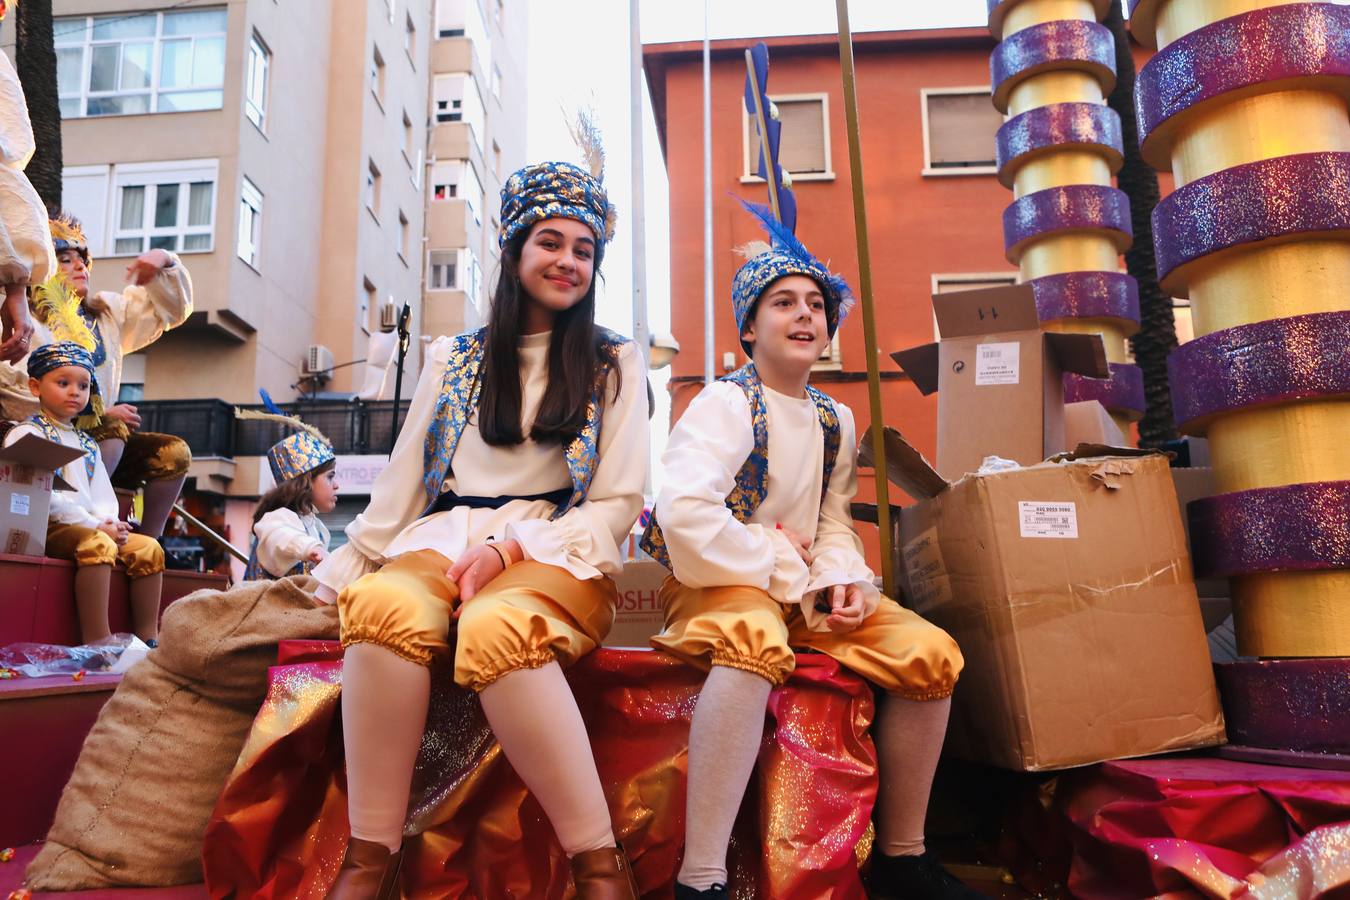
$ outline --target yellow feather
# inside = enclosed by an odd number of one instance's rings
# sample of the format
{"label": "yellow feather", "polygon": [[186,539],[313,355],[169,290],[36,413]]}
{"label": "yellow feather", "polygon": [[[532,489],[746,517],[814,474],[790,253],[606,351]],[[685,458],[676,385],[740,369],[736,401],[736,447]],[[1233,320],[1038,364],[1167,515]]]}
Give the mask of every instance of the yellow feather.
{"label": "yellow feather", "polygon": [[63,274],[58,272],[32,289],[32,307],[36,316],[52,333],[55,340],[73,342],[92,352],[96,349],[95,337],[79,312],[81,300]]}

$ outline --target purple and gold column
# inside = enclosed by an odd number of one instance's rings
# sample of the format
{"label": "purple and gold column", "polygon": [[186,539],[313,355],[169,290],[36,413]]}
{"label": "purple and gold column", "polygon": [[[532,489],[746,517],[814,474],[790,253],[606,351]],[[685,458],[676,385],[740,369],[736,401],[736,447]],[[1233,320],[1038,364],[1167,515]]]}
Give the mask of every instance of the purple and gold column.
{"label": "purple and gold column", "polygon": [[1045,330],[1102,334],[1112,375],[1108,380],[1065,374],[1065,401],[1100,400],[1126,434],[1145,409],[1141,370],[1128,362],[1127,338],[1139,328],[1138,289],[1133,278],[1119,271],[1119,255],[1130,246],[1132,235],[1128,198],[1111,184],[1123,161],[1120,120],[1104,101],[1115,83],[1114,44],[1110,31],[1098,22],[1108,7],[1106,0],[988,0],[990,29],[1000,41],[991,57],[991,81],[994,105],[1009,117],[997,134],[998,178],[1015,196],[1003,215],[1006,254],[1033,290]]}
{"label": "purple and gold column", "polygon": [[1172,296],[1190,296],[1196,339],[1173,352],[1168,365],[1176,417],[1183,432],[1208,436],[1219,495],[1191,504],[1196,574],[1231,576],[1240,653],[1265,657],[1350,657],[1350,109],[1350,8],[1340,5],[1243,0],[1131,0],[1131,29],[1138,41],[1158,51],[1138,74],[1136,101],[1142,156],[1158,169],[1171,169],[1177,189],[1159,204],[1153,215],[1159,282]]}

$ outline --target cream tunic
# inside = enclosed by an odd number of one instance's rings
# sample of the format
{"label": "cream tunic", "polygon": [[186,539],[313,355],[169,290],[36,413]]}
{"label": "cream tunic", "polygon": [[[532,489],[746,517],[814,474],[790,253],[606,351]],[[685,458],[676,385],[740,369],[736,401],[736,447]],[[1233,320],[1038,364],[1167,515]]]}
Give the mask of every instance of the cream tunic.
{"label": "cream tunic", "polygon": [[[641,509],[649,445],[645,380],[641,355],[632,341],[625,342],[617,356],[623,384],[617,401],[613,398],[614,376],[610,375],[598,446],[599,458],[586,500],[556,520],[548,520],[556,505],[545,500],[514,500],[497,509],[456,508],[423,516],[428,504],[422,481],[424,470],[423,450],[454,338],[443,337],[434,342],[388,466],[376,480],[368,507],[345,529],[349,541],[313,570],[323,587],[320,597],[331,602],[345,585],[405,552],[432,548],[453,561],[469,547],[491,540],[518,539],[528,558],[563,568],[579,580],[618,574],[622,567],[621,547]],[[490,447],[481,437],[474,412],[460,437],[449,474],[440,489],[464,496],[528,496],[573,487],[561,446],[526,441],[514,447]],[[528,435],[547,384],[548,332],[520,339],[523,432]]]}
{"label": "cream tunic", "polygon": [[35,144],[21,84],[9,58],[0,55],[0,113],[0,284],[40,283],[48,277],[56,266],[45,205],[23,172],[34,152]]}
{"label": "cream tunic", "polygon": [[[49,520],[57,523],[79,525],[94,528],[109,520],[117,520],[119,509],[117,498],[102,460],[98,457],[92,480],[87,474],[85,459],[83,455],[63,467],[59,475],[73,487],[73,491],[53,490],[49,510]],[[33,422],[22,422],[11,429],[4,439],[6,447],[28,434],[46,438],[42,430]],[[75,428],[57,422],[56,424],[62,445],[83,451]]]}
{"label": "cream tunic", "polygon": [[331,538],[328,528],[313,513],[302,516],[287,507],[266,513],[254,526],[253,531],[257,539],[256,552],[259,565],[268,573],[276,577],[283,576],[299,563],[307,560],[310,553],[316,548],[327,551]]}
{"label": "cream tunic", "polygon": [[[793,398],[763,387],[769,429],[767,494],[747,524],[738,521],[724,503],[755,443],[748,401],[740,386],[719,380],[704,389],[677,422],[662,458],[664,482],[654,508],[667,544],[675,577],[686,586],[697,588],[744,584],[764,590],[781,603],[800,606],[809,628],[825,631],[825,615],[814,609],[815,591],[836,585],[857,584],[864,592],[867,615],[875,609],[880,596],[852,525],[850,503],[857,487],[855,460],[856,434],[851,410],[836,403],[840,424],[840,448],[827,493],[822,504],[823,436],[814,402],[809,398]],[[810,543],[811,566],[802,561],[779,525]]]}
{"label": "cream tunic", "polygon": [[[105,348],[106,360],[95,370],[95,377],[105,408],[116,404],[122,376],[123,357],[153,343],[167,331],[185,322],[193,310],[191,278],[175,254],[169,253],[175,264],[163,270],[143,286],[130,285],[120,292],[103,291],[93,294],[84,301],[84,306],[95,313],[95,320]],[[0,362],[0,414],[12,419],[26,418],[37,411],[36,401],[27,389],[26,358],[12,365]],[[53,336],[45,324],[35,321],[35,333],[31,345],[32,349],[53,342]]]}

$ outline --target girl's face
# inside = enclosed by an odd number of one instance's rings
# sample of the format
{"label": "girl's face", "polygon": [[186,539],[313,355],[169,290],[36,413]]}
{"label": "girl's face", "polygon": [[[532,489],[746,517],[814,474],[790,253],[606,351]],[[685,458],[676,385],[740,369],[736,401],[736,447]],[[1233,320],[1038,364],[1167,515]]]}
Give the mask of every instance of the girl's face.
{"label": "girl's face", "polygon": [[88,269],[78,251],[68,249],[59,251],[56,255],[60,271],[64,274],[78,296],[82,299],[87,298],[89,285],[89,276]]}
{"label": "girl's face", "polygon": [[585,296],[591,286],[597,249],[595,236],[589,226],[569,218],[551,218],[535,223],[522,247],[519,265],[519,279],[526,295],[526,307],[523,311],[527,334],[549,329],[557,314],[571,308]]}
{"label": "girl's face", "polygon": [[316,511],[320,513],[331,513],[335,507],[338,497],[339,488],[335,469],[330,469],[313,479],[311,497]]}
{"label": "girl's face", "polygon": [[746,327],[742,337],[753,342],[754,360],[761,363],[766,360],[802,365],[808,368],[822,355],[829,341],[825,300],[820,288],[813,279],[803,275],[788,275],[772,283],[759,298],[751,321]]}

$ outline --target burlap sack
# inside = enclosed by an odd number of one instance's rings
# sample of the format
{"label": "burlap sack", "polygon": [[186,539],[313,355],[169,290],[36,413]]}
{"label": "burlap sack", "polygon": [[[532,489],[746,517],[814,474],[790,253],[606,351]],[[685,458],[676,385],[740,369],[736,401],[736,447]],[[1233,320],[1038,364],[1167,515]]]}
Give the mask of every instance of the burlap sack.
{"label": "burlap sack", "polygon": [[101,712],[82,749],[73,774],[62,795],[46,843],[26,871],[28,887],[40,890],[76,890],[132,885],[163,886],[201,881],[201,843],[210,813],[240,751],[267,689],[267,668],[275,663],[279,639],[336,639],[339,623],[335,606],[316,607],[312,594],[317,583],[306,575],[271,582],[249,582],[228,591],[201,591],[173,603],[164,614],[159,647],[130,670]]}

